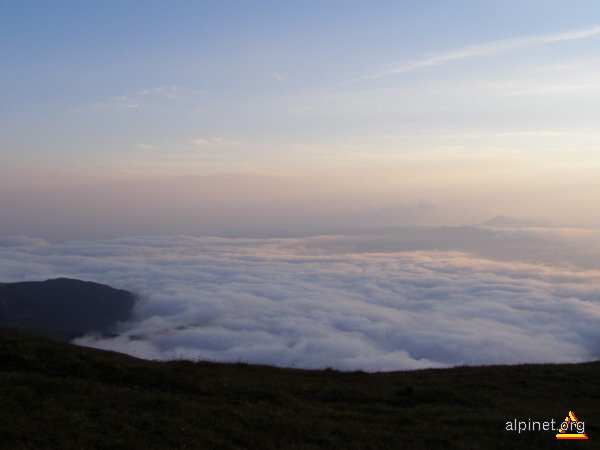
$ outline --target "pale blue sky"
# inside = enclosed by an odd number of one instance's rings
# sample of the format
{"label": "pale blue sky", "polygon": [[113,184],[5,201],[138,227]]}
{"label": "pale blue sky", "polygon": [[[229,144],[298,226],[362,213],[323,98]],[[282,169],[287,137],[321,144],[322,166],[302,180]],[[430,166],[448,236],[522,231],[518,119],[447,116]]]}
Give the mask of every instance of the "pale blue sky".
{"label": "pale blue sky", "polygon": [[[419,220],[441,223],[470,222],[495,213],[568,219],[577,224],[600,224],[600,217],[588,207],[600,191],[595,179],[599,169],[597,118],[600,114],[600,7],[597,1],[318,1],[4,1],[0,1],[0,194],[7,204],[17,205],[39,199],[39,190],[55,193],[44,204],[66,198],[55,190],[66,184],[85,194],[69,203],[74,215],[78,204],[100,196],[107,211],[111,207],[110,195],[124,208],[131,208],[133,197],[123,202],[116,193],[107,194],[102,183],[139,182],[131,191],[160,191],[155,177],[173,177],[173,199],[194,192],[194,207],[216,199],[233,209],[249,200],[277,206],[278,215],[285,216],[286,208],[304,208],[315,196],[345,207],[342,216],[392,204],[401,209],[421,204],[435,204],[440,214]],[[199,194],[188,177],[226,178],[228,189],[209,187]],[[14,206],[15,223],[0,230],[8,234],[19,227],[21,212]],[[321,217],[330,206],[323,199],[318,211],[306,214]],[[273,180],[271,187],[257,187],[254,178]],[[315,220],[315,224],[337,225],[341,221]],[[239,223],[241,215],[226,219]]]}

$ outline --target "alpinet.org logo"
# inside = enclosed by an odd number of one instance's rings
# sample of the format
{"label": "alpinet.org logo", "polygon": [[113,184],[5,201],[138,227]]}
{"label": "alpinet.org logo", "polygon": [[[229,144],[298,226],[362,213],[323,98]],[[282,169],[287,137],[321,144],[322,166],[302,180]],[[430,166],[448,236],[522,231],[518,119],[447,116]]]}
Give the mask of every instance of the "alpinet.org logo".
{"label": "alpinet.org logo", "polygon": [[524,432],[541,431],[557,432],[556,439],[588,439],[585,429],[585,422],[578,419],[573,411],[570,410],[564,421],[561,422],[554,419],[544,421],[528,419],[526,420],[519,420],[516,418],[505,423],[505,429],[510,432],[516,432],[520,434]]}
{"label": "alpinet.org logo", "polygon": [[585,432],[585,424],[583,421],[579,421],[573,412],[574,411],[569,411],[567,416],[560,426],[559,431],[556,435],[556,439],[588,439],[588,438]]}

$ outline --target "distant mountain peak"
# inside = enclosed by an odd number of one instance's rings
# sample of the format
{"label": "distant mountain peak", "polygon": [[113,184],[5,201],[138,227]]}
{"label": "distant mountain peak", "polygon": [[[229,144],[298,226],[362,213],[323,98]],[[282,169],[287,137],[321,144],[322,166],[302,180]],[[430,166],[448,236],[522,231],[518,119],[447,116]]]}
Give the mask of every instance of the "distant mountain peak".
{"label": "distant mountain peak", "polygon": [[551,223],[545,219],[541,218],[517,218],[509,216],[502,215],[498,215],[487,221],[481,225],[486,226],[505,228],[536,227],[546,228],[553,227]]}

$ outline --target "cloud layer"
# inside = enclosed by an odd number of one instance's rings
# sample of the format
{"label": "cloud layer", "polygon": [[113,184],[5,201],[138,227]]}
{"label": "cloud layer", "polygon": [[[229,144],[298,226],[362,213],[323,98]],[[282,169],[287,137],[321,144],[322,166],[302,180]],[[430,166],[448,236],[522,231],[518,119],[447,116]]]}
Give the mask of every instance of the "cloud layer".
{"label": "cloud layer", "polygon": [[[496,258],[503,241],[511,248],[509,230],[458,227],[437,229],[398,229],[387,234],[334,236],[294,239],[240,239],[177,237],[135,237],[96,242],[79,242],[41,246],[35,241],[5,240],[10,246],[0,247],[0,273],[4,282],[67,276],[102,282],[139,293],[143,298],[136,307],[135,319],[120,326],[121,337],[106,339],[90,336],[76,340],[78,344],[116,350],[146,358],[182,358],[261,363],[295,367],[388,370],[459,365],[531,362],[574,362],[600,358],[600,271],[581,265],[568,267],[558,261],[543,264],[524,261],[517,251],[512,259],[505,253]],[[540,248],[554,241],[576,254],[578,248],[563,230],[512,230],[526,250]],[[414,239],[418,233],[438,236],[436,241]],[[476,250],[485,247],[486,235],[489,243],[480,256]]]}

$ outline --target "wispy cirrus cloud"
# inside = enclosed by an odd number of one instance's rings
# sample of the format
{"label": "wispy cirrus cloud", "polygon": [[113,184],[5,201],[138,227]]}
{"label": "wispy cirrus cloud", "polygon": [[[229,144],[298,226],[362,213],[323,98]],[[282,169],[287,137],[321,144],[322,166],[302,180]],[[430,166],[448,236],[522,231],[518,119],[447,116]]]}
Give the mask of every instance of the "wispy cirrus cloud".
{"label": "wispy cirrus cloud", "polygon": [[227,140],[220,137],[216,137],[212,138],[195,138],[188,141],[188,143],[197,146],[235,146],[244,145],[244,143],[240,141],[231,140]]}
{"label": "wispy cirrus cloud", "polygon": [[272,72],[271,74],[270,72],[270,77],[275,80],[279,81],[283,81],[284,79],[283,75],[282,75],[278,72]]}
{"label": "wispy cirrus cloud", "polygon": [[133,145],[139,151],[144,151],[146,155],[152,154],[159,158],[161,158],[162,162],[167,162],[162,158],[169,158],[175,155],[177,158],[188,157],[202,153],[226,150],[233,150],[241,148],[251,148],[256,147],[251,143],[235,140],[231,140],[220,137],[197,137],[192,139],[182,140],[173,140],[158,142],[138,142]]}
{"label": "wispy cirrus cloud", "polygon": [[150,89],[144,89],[136,91],[134,95],[138,97],[146,97],[150,96],[155,97],[174,98],[178,98],[181,94],[181,88],[177,86],[167,86],[165,87],[158,87]]}
{"label": "wispy cirrus cloud", "polygon": [[181,151],[186,149],[190,151],[196,150],[196,147],[200,147],[212,149],[219,148],[244,146],[249,144],[242,141],[225,139],[221,137],[198,137],[193,139],[183,140],[164,141],[162,142],[149,144],[147,143],[136,143],[135,147],[140,150],[166,150],[171,151],[176,150]]}
{"label": "wispy cirrus cloud", "polygon": [[188,95],[196,94],[209,95],[207,91],[200,91],[183,88],[175,85],[157,87],[146,89],[141,89],[126,95],[120,95],[104,101],[93,102],[83,106],[72,109],[73,112],[83,112],[95,110],[110,109],[135,109],[139,107],[146,101],[150,99],[180,99]]}
{"label": "wispy cirrus cloud", "polygon": [[500,40],[465,46],[437,54],[418,60],[411,62],[398,64],[388,69],[357,77],[345,81],[344,84],[363,80],[376,79],[407,72],[427,67],[436,66],[446,64],[454,61],[489,55],[532,46],[572,40],[584,39],[600,35],[600,25],[587,29],[571,31],[547,35],[532,35]]}

